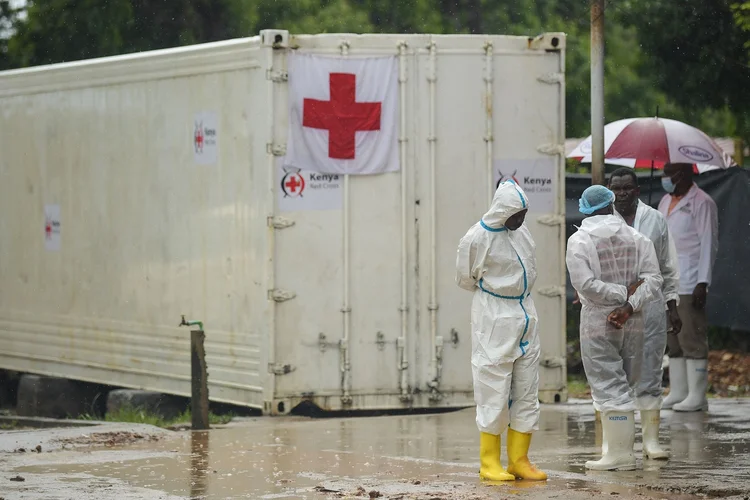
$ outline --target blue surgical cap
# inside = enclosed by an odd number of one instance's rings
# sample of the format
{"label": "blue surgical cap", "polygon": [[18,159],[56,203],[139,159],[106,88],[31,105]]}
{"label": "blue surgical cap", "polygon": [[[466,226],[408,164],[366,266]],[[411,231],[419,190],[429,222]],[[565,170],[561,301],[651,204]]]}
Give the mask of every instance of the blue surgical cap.
{"label": "blue surgical cap", "polygon": [[604,186],[598,185],[592,185],[584,191],[579,201],[579,211],[586,215],[590,215],[595,212],[612,204],[615,200],[615,194]]}

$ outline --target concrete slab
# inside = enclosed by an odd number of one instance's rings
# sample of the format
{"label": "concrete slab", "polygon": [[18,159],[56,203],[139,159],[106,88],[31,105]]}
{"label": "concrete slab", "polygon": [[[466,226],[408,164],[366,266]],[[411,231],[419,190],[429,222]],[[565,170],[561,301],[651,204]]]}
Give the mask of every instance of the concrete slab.
{"label": "concrete slab", "polygon": [[[535,498],[568,500],[600,497],[678,499],[715,497],[750,498],[750,400],[712,400],[710,413],[680,414],[664,411],[662,441],[674,454],[668,462],[640,461],[638,470],[631,472],[592,472],[583,470],[584,461],[598,456],[600,437],[590,403],[543,406],[540,431],[533,437],[531,459],[550,474],[548,483],[518,482],[490,485],[478,482],[478,438],[472,409],[448,414],[312,420],[300,417],[278,418],[245,418],[209,432],[160,432],[158,439],[140,439],[126,446],[96,438],[97,431],[91,428],[66,430],[66,438],[86,447],[85,434],[91,440],[84,452],[68,449],[39,453],[0,453],[0,486],[4,499],[81,498],[85,500],[97,498],[315,499],[336,498],[447,499]],[[108,426],[101,426],[101,432],[111,432]],[[44,432],[63,432],[52,428]],[[25,481],[10,481],[19,476]],[[149,434],[145,427],[138,432]]]}

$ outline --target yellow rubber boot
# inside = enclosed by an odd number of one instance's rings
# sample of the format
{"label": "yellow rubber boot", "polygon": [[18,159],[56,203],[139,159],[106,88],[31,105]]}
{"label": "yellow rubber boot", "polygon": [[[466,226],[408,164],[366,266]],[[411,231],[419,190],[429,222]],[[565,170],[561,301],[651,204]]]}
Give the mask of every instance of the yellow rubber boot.
{"label": "yellow rubber boot", "polygon": [[501,444],[499,435],[494,435],[486,433],[480,433],[480,478],[491,481],[515,481],[515,476],[505,471],[502,466],[500,460],[500,448]]}
{"label": "yellow rubber boot", "polygon": [[520,433],[508,427],[508,438],[507,447],[509,463],[508,472],[517,478],[529,480],[547,480],[547,474],[537,469],[529,460],[527,456],[531,439],[531,433]]}

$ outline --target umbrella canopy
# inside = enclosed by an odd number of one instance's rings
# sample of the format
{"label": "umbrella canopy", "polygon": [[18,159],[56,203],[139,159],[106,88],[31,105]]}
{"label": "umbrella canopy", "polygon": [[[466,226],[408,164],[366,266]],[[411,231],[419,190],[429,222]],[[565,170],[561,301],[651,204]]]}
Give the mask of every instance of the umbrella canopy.
{"label": "umbrella canopy", "polygon": [[[723,169],[733,165],[733,160],[707,135],[698,129],[679,121],[660,118],[630,118],[616,121],[606,125],[604,130],[605,142],[605,159],[607,163],[638,168],[663,168],[666,163],[689,163],[694,165],[694,169],[700,173],[710,170]],[[567,156],[585,163],[591,163],[591,135]]]}

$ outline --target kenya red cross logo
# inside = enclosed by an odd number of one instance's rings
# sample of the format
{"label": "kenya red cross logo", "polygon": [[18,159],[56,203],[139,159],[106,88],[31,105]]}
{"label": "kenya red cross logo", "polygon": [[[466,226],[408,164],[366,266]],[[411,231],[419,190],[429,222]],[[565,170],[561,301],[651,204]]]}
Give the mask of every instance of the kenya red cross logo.
{"label": "kenya red cross logo", "polygon": [[204,137],[203,122],[195,122],[194,141],[195,153],[202,153],[204,144]]}
{"label": "kenya red cross logo", "polygon": [[284,168],[285,174],[281,181],[281,188],[285,198],[288,197],[301,197],[305,188],[305,179],[300,173],[300,169],[296,168]]}
{"label": "kenya red cross logo", "polygon": [[517,170],[514,171],[510,176],[506,176],[502,171],[498,170],[499,178],[496,185],[496,189],[498,188],[500,184],[507,180],[511,180],[517,184],[517,185],[521,185],[520,184],[516,178]]}
{"label": "kenya red cross logo", "polygon": [[51,221],[48,217],[45,222],[45,237],[48,241],[49,240],[51,239],[52,229],[52,223]]}
{"label": "kenya red cross logo", "polygon": [[373,131],[380,130],[381,120],[381,103],[364,103],[356,102],[356,75],[348,73],[329,73],[330,101],[324,101],[305,98],[303,104],[303,126],[316,129],[329,130],[329,157],[335,159],[354,159],[356,155],[355,141],[356,131]]}

